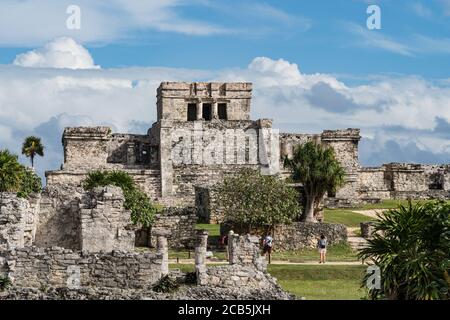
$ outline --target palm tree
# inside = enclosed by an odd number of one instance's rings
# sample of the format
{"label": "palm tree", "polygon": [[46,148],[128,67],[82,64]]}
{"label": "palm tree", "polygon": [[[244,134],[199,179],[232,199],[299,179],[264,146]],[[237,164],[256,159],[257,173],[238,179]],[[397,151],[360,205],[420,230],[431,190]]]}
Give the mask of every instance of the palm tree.
{"label": "palm tree", "polygon": [[[450,299],[450,203],[439,202],[418,203],[414,204],[410,203],[388,211],[380,215],[374,227],[375,231],[373,238],[368,241],[368,246],[360,251],[359,257],[366,260],[370,260],[380,268],[381,281],[379,288],[369,289],[369,296],[373,299],[383,298],[401,300],[411,300]],[[370,275],[370,273],[363,278],[363,286],[365,286]]]}
{"label": "palm tree", "polygon": [[322,144],[311,141],[301,145],[297,146],[294,151],[292,159],[285,157],[284,165],[292,171],[292,177],[294,181],[302,183],[304,189],[306,200],[304,211],[303,220],[307,222],[318,222],[314,216],[314,210],[315,204],[321,200],[327,191],[334,191],[344,183],[345,172],[340,163],[336,158],[333,149]]}
{"label": "palm tree", "polygon": [[32,166],[34,169],[34,159],[35,155],[44,156],[44,147],[41,142],[41,139],[37,137],[33,136],[28,136],[25,140],[22,147],[22,152],[26,157],[30,157]]}
{"label": "palm tree", "polygon": [[23,168],[17,160],[17,156],[12,154],[7,150],[0,150],[0,192],[13,192],[18,191],[20,187]]}

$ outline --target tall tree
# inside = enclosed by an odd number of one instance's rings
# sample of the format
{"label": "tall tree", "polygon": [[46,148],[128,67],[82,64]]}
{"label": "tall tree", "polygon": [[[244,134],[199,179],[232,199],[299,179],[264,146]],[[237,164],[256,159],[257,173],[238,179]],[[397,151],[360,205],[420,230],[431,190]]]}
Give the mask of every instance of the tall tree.
{"label": "tall tree", "polygon": [[334,149],[319,143],[311,141],[301,145],[297,146],[294,151],[292,158],[285,158],[284,165],[292,171],[292,177],[294,181],[302,183],[304,189],[306,200],[304,211],[303,220],[307,222],[318,222],[314,216],[314,207],[316,203],[321,200],[327,191],[334,191],[344,184],[345,172],[339,161],[335,157]]}
{"label": "tall tree", "polygon": [[36,155],[43,156],[44,156],[44,147],[41,142],[41,139],[37,137],[33,136],[28,136],[25,140],[22,147],[22,154],[23,154],[31,159],[31,164],[34,169],[34,159]]}

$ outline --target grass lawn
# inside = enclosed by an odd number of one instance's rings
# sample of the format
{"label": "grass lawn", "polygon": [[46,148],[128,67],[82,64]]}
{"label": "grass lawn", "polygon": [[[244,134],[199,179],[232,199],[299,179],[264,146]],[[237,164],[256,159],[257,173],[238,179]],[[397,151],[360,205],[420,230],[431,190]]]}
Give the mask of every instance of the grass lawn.
{"label": "grass lawn", "polygon": [[359,227],[361,222],[365,222],[367,221],[374,220],[373,218],[357,213],[351,211],[351,209],[325,209],[324,215],[324,219],[325,223],[337,223],[346,225],[348,227]]}
{"label": "grass lawn", "polygon": [[299,297],[304,297],[308,300],[359,300],[365,296],[365,291],[360,288],[360,283],[366,267],[362,266],[344,266],[346,265],[335,266],[319,265],[315,266],[293,265],[270,265],[268,271],[276,278],[283,289],[292,293]]}
{"label": "grass lawn", "polygon": [[218,224],[196,224],[196,229],[204,229],[208,231],[208,236],[220,236],[220,225]]}
{"label": "grass lawn", "polygon": [[[299,263],[305,262],[318,261],[319,255],[317,249],[306,249],[299,251],[292,251],[276,252],[276,247],[272,255],[272,261],[278,260]],[[345,243],[341,243],[328,247],[327,252],[327,261],[332,262],[345,262],[358,261],[357,257],[357,253],[351,249],[349,245]]]}

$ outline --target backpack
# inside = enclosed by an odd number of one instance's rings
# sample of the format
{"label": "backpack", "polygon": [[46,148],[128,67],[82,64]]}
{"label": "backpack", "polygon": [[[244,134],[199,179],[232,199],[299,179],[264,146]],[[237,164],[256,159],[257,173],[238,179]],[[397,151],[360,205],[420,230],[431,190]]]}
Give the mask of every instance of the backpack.
{"label": "backpack", "polygon": [[321,249],[325,249],[326,247],[326,239],[320,239],[319,242],[319,246]]}

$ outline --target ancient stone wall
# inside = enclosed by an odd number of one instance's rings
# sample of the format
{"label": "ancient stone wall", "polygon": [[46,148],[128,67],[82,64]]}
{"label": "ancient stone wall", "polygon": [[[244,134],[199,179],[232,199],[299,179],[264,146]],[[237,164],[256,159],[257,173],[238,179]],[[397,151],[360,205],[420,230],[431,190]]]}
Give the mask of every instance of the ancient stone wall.
{"label": "ancient stone wall", "polygon": [[[329,244],[332,245],[347,241],[347,230],[345,225],[339,224],[320,223],[300,222],[294,222],[288,225],[276,225],[272,233],[275,250],[279,251],[294,250],[298,250],[306,248],[315,248],[318,240],[322,234],[326,236]],[[226,235],[231,230],[238,233],[242,233],[243,230],[229,222],[225,222],[220,225],[220,231],[221,235]],[[257,234],[261,242],[263,231],[259,230],[253,230],[251,234]]]}
{"label": "ancient stone wall", "polygon": [[74,251],[57,247],[43,248],[31,247],[0,252],[1,271],[3,276],[7,276],[11,279],[14,286],[21,287],[43,288],[50,287],[66,287],[71,288],[84,287],[141,288],[154,284],[160,279],[161,275],[162,254],[142,253],[128,253],[116,251],[109,253],[89,253],[85,251]]}
{"label": "ancient stone wall", "polygon": [[157,215],[150,231],[151,235],[150,246],[155,246],[157,242],[157,234],[163,231],[168,231],[168,244],[170,248],[191,248],[194,246],[195,232],[195,225],[197,222],[196,210],[192,207],[187,207],[185,208],[165,208],[163,212]]}
{"label": "ancient stone wall", "polygon": [[80,229],[80,210],[79,206],[84,192],[82,188],[73,186],[69,184],[56,184],[47,186],[42,193],[40,204],[39,216],[34,244],[40,247],[60,246],[65,248],[77,250],[81,248]]}
{"label": "ancient stone wall", "polygon": [[0,193],[0,250],[19,248],[32,245],[35,238],[36,228],[38,218],[39,204],[39,195],[29,199],[29,200],[17,197],[16,193]]}
{"label": "ancient stone wall", "polygon": [[85,250],[93,252],[104,251],[108,252],[114,250],[133,251],[135,242],[135,231],[131,221],[131,212],[125,209],[123,205],[124,201],[122,190],[118,187],[109,186],[107,187],[100,187],[95,189],[84,197],[83,202],[80,208],[81,224],[80,228],[81,236],[81,250]]}

